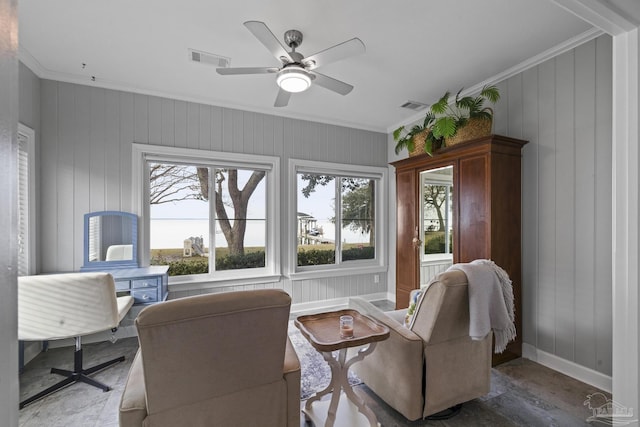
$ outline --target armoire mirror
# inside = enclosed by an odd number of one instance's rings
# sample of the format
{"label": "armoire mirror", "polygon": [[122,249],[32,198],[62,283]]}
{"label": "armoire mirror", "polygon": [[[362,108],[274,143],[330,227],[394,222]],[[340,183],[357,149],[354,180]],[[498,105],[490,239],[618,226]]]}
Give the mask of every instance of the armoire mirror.
{"label": "armoire mirror", "polygon": [[453,193],[453,165],[444,167],[422,171],[420,175],[420,211],[419,232],[421,237],[420,262],[420,283],[425,284],[438,272],[445,270],[453,262]]}
{"label": "armoire mirror", "polygon": [[81,270],[95,270],[111,268],[137,267],[137,216],[131,213],[116,211],[102,211],[85,214],[84,221],[84,264]]}

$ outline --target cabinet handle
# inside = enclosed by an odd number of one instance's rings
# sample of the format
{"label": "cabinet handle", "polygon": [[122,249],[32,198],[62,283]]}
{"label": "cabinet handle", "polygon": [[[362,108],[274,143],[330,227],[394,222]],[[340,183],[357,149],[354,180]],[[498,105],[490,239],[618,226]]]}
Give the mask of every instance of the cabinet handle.
{"label": "cabinet handle", "polygon": [[419,237],[419,228],[417,225],[415,228],[414,238],[413,236],[412,242],[415,249],[420,249],[422,242]]}

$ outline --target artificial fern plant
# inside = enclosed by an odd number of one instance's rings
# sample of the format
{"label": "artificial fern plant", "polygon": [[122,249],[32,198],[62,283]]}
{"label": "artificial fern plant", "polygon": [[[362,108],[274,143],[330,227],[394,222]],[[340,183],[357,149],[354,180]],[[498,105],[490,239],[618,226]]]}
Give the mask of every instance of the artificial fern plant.
{"label": "artificial fern plant", "polygon": [[489,107],[485,107],[485,101],[495,104],[500,98],[499,90],[496,86],[492,85],[483,87],[479,95],[474,97],[468,96],[460,97],[461,90],[456,94],[454,102],[451,104],[449,99],[451,94],[447,91],[437,102],[431,105],[430,110],[428,114],[433,116],[431,127],[431,132],[436,139],[453,137],[460,128],[467,124],[468,120],[472,118],[477,118],[490,120],[493,116],[493,110]]}
{"label": "artificial fern plant", "polygon": [[414,137],[420,134],[424,131],[428,131],[424,137],[425,141],[424,149],[427,154],[432,155],[434,145],[437,141],[438,138],[434,138],[433,134],[430,129],[430,127],[435,119],[435,115],[428,111],[422,124],[416,124],[408,130],[405,129],[405,126],[401,126],[394,131],[393,134],[394,139],[397,143],[395,147],[395,153],[398,154],[404,149],[411,153],[415,148]]}
{"label": "artificial fern plant", "polygon": [[393,132],[393,137],[396,142],[395,151],[397,155],[404,149],[411,153],[415,148],[414,137],[425,131],[425,152],[431,156],[436,143],[443,144],[446,139],[454,136],[458,130],[467,124],[470,119],[476,118],[490,120],[493,116],[493,110],[489,107],[485,107],[485,102],[496,103],[500,98],[499,90],[495,85],[483,87],[479,95],[474,97],[468,96],[460,97],[462,89],[456,94],[454,102],[450,103],[451,92],[447,91],[436,103],[432,104],[422,124],[416,124],[408,130],[401,126]]}

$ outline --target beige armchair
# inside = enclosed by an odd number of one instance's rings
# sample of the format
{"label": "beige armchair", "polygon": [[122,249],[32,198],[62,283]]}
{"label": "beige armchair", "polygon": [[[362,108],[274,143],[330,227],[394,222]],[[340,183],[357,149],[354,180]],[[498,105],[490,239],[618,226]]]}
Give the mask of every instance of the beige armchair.
{"label": "beige armchair", "polygon": [[140,348],[131,367],[120,404],[120,426],[236,426],[300,426],[300,363],[287,334],[291,298],[283,290],[269,289],[203,295],[173,300],[150,306],[141,311],[136,321]]}
{"label": "beige armchair", "polygon": [[131,296],[116,297],[114,278],[109,273],[67,273],[18,277],[18,339],[29,341],[43,341],[70,338],[75,338],[74,366],[73,370],[67,370],[52,368],[51,372],[66,378],[43,391],[20,402],[20,408],[75,382],[83,382],[106,391],[110,390],[109,386],[88,376],[124,360],[123,356],[86,369],[83,365],[83,355],[81,341],[82,336],[111,329],[115,330],[134,302]]}
{"label": "beige armchair", "polygon": [[426,289],[421,302],[417,307],[410,327],[403,326],[407,309],[384,313],[368,302],[358,298],[350,298],[350,307],[372,317],[389,327],[391,334],[389,339],[379,343],[374,352],[362,361],[353,365],[352,370],[362,379],[365,384],[383,400],[411,421],[426,417],[488,393],[490,389],[490,378],[492,334],[481,340],[472,340],[469,336],[469,310],[467,278],[462,271],[454,270],[442,273],[436,277]]}

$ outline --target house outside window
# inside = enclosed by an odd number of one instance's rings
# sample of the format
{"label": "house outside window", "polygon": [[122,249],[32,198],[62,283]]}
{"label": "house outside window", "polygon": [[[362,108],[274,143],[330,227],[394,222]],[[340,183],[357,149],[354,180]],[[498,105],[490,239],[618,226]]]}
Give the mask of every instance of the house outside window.
{"label": "house outside window", "polygon": [[383,207],[386,196],[382,184],[386,175],[386,168],[337,164],[297,160],[290,160],[289,174],[290,190],[290,244],[293,249],[289,255],[290,275],[294,277],[325,275],[329,272],[339,274],[375,272],[384,268],[384,233],[381,232],[385,214]]}
{"label": "house outside window", "polygon": [[279,275],[279,239],[276,233],[279,203],[276,190],[278,179],[278,158],[134,144],[134,176],[140,180],[138,202],[143,225],[141,234],[143,265],[169,265],[170,283],[243,279]]}

